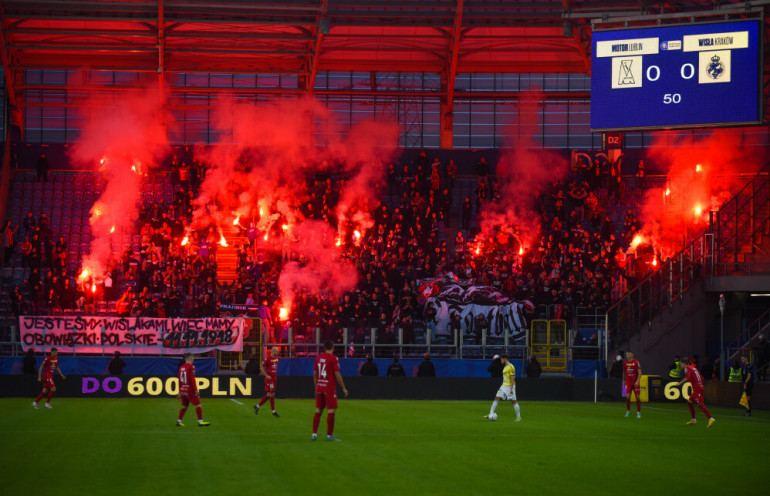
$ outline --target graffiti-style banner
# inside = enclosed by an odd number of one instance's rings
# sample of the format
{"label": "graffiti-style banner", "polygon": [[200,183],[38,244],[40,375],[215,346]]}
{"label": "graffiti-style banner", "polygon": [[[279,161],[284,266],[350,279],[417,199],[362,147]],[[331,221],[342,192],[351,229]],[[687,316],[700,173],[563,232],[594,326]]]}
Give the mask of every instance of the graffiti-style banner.
{"label": "graffiti-style banner", "polygon": [[63,352],[92,353],[112,353],[119,350],[123,353],[180,355],[187,352],[202,353],[217,349],[224,351],[242,351],[245,326],[245,320],[241,318],[217,318],[183,319],[100,317],[78,316],[20,316],[19,321],[21,339],[24,351],[32,347],[37,351],[47,351],[54,347]]}

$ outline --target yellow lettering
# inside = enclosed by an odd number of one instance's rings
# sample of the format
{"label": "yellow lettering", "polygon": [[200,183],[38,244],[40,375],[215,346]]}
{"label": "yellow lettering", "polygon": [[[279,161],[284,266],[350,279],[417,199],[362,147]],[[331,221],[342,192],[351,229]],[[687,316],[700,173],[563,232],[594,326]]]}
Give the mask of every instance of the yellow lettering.
{"label": "yellow lettering", "polygon": [[210,380],[204,377],[197,377],[196,380],[198,390],[204,390],[210,387]]}
{"label": "yellow lettering", "polygon": [[171,377],[166,380],[165,385],[165,390],[166,394],[172,396],[176,396],[179,392],[179,385],[178,378],[174,377]]}
{"label": "yellow lettering", "polygon": [[142,382],[143,378],[141,377],[135,377],[130,379],[128,383],[127,388],[129,394],[137,396],[143,394],[144,390],[144,386]]}
{"label": "yellow lettering", "polygon": [[676,400],[680,398],[680,392],[675,382],[670,382],[666,384],[664,390],[664,394],[667,399],[672,400]]}
{"label": "yellow lettering", "polygon": [[215,396],[223,396],[227,395],[227,391],[223,391],[219,389],[219,378],[217,377],[213,377],[212,380],[212,395]]}
{"label": "yellow lettering", "polygon": [[249,377],[245,378],[246,382],[245,386],[242,382],[240,378],[235,377],[231,377],[230,380],[230,391],[229,389],[230,396],[237,396],[236,389],[238,389],[241,395],[249,397],[251,396],[252,379]]}
{"label": "yellow lettering", "polygon": [[157,377],[152,377],[147,380],[146,385],[147,393],[153,396],[159,395],[163,388],[163,385],[161,379]]}

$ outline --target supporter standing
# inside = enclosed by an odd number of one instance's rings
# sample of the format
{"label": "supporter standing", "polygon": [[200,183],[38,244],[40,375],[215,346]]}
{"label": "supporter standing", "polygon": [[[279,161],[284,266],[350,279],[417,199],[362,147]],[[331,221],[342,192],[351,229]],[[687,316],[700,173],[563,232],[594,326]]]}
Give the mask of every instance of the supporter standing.
{"label": "supporter standing", "polygon": [[259,403],[254,406],[255,415],[257,415],[262,405],[269,400],[273,417],[280,418],[275,408],[275,394],[277,383],[277,375],[279,348],[274,345],[266,355],[260,367],[260,373],[264,376],[265,394]]}
{"label": "supporter standing", "polygon": [[44,182],[48,182],[48,174],[50,167],[49,162],[45,155],[45,153],[41,153],[40,157],[37,161],[36,165],[37,175],[37,179],[38,181],[42,180]]}
{"label": "supporter standing", "polygon": [[360,373],[361,376],[366,376],[373,377],[378,375],[378,369],[376,363],[373,362],[373,359],[369,354],[366,358],[366,362],[361,366]]}
{"label": "supporter standing", "polygon": [[122,358],[119,351],[115,351],[113,357],[110,362],[108,366],[109,373],[114,376],[118,376],[123,374],[123,370],[126,364]]}
{"label": "supporter standing", "polygon": [[394,356],[392,364],[388,367],[387,374],[388,377],[405,377],[405,371],[402,365],[399,363],[398,358]]}
{"label": "supporter standing", "polygon": [[12,221],[8,220],[2,231],[3,260],[4,265],[6,268],[9,264],[12,257],[15,244],[14,236],[18,229],[18,224],[14,230],[11,226],[11,222]]}
{"label": "supporter standing", "polygon": [[490,377],[497,378],[502,377],[502,373],[504,368],[504,364],[503,364],[500,355],[494,355],[492,361],[486,370],[490,373]]}
{"label": "supporter standing", "polygon": [[436,373],[434,364],[430,360],[430,356],[427,352],[424,356],[424,360],[419,365],[417,373],[417,377],[435,377]]}
{"label": "supporter standing", "polygon": [[324,344],[324,352],[317,356],[314,365],[314,382],[316,393],[316,406],[313,424],[312,441],[317,440],[317,433],[323,409],[327,408],[327,441],[340,441],[333,434],[337,401],[337,383],[342,389],[344,396],[348,397],[348,391],[345,386],[340,371],[339,361],[336,356],[332,354],[334,346],[333,342],[327,340]]}

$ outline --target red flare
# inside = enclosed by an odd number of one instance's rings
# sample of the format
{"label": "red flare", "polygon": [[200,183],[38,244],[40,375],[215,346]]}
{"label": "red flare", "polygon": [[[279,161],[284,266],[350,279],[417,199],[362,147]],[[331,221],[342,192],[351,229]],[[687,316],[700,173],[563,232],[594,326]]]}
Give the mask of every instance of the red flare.
{"label": "red flare", "polygon": [[226,247],[228,246],[228,244],[224,236],[222,235],[220,238],[219,243],[221,246]]}
{"label": "red flare", "polygon": [[114,233],[115,229],[115,226],[113,225],[110,230],[110,233]]}
{"label": "red flare", "polygon": [[181,246],[186,246],[189,242],[189,237],[187,236],[185,236],[181,242]]}
{"label": "red flare", "polygon": [[92,293],[95,293],[96,291],[96,286],[97,285],[93,284],[92,283],[91,288]]}
{"label": "red flare", "polygon": [[288,309],[285,307],[280,307],[279,310],[279,320],[284,321],[288,319]]}
{"label": "red flare", "polygon": [[238,225],[239,223],[240,216],[237,216],[233,221],[233,225]]}
{"label": "red flare", "polygon": [[519,257],[520,256],[524,254],[524,250],[523,247],[520,247],[518,253]]}

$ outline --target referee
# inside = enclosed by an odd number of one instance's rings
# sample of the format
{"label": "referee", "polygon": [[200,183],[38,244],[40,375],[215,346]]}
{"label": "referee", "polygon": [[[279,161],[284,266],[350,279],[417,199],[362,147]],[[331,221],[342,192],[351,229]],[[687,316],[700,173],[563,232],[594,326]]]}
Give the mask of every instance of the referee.
{"label": "referee", "polygon": [[754,378],[754,367],[750,364],[748,358],[742,355],[741,360],[743,371],[743,376],[744,389],[748,402],[748,411],[743,415],[747,416],[751,416],[751,396],[753,388]]}

